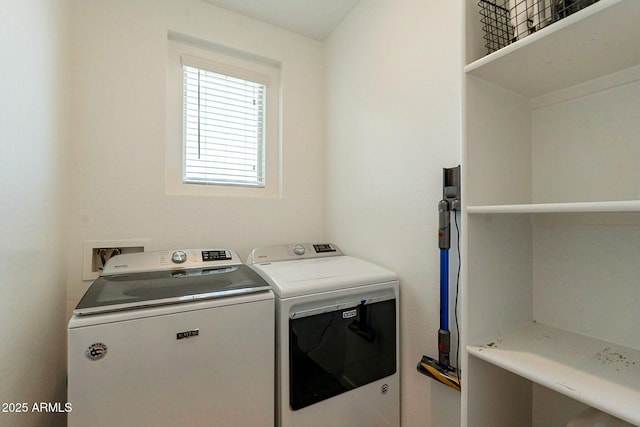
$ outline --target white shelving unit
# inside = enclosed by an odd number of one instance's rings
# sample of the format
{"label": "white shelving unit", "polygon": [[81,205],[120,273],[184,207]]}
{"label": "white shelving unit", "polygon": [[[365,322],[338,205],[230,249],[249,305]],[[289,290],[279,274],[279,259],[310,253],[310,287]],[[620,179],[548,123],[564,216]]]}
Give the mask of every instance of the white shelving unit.
{"label": "white shelving unit", "polygon": [[561,426],[588,405],[640,426],[640,209],[640,0],[603,0],[485,57],[477,0],[464,0],[466,25],[465,108],[465,137],[463,153],[464,216],[463,251],[463,340],[467,349],[463,364],[462,420],[464,426]]}

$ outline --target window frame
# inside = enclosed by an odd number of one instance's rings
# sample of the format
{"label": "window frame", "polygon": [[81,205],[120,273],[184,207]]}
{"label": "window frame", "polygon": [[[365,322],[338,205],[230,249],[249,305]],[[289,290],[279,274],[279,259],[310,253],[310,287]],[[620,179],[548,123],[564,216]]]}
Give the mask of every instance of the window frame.
{"label": "window frame", "polygon": [[[275,61],[266,59],[204,41],[170,33],[168,39],[167,94],[166,179],[166,192],[170,195],[180,195],[281,198],[281,171],[280,104],[280,65]],[[188,65],[206,69],[222,74],[262,83],[267,86],[264,132],[264,186],[246,185],[235,183],[201,182],[184,181],[185,161],[183,71],[183,62]]]}

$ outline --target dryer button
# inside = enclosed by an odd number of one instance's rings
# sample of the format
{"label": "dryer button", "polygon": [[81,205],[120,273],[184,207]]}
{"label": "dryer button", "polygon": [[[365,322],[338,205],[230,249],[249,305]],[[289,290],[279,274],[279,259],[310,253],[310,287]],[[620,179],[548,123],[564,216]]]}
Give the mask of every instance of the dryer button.
{"label": "dryer button", "polygon": [[296,255],[302,255],[305,253],[305,249],[303,245],[299,244],[298,244],[294,246],[293,250]]}

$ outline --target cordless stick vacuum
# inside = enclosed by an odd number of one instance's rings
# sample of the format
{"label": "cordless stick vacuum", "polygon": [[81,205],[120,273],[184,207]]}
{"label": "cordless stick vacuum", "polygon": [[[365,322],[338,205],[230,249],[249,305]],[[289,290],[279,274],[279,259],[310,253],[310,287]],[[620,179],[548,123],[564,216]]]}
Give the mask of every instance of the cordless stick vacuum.
{"label": "cordless stick vacuum", "polygon": [[438,241],[440,252],[440,327],[438,333],[438,361],[424,354],[417,366],[418,371],[456,390],[460,391],[461,386],[457,371],[450,363],[449,301],[449,268],[450,228],[451,212],[460,210],[460,165],[456,168],[443,168],[443,199],[438,203],[439,223]]}

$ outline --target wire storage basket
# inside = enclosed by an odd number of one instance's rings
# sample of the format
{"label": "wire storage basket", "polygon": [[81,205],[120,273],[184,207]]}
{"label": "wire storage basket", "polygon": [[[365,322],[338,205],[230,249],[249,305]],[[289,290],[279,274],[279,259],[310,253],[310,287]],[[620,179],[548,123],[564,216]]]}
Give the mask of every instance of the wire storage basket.
{"label": "wire storage basket", "polygon": [[494,52],[513,42],[523,38],[600,0],[479,0],[481,20],[487,54]]}

